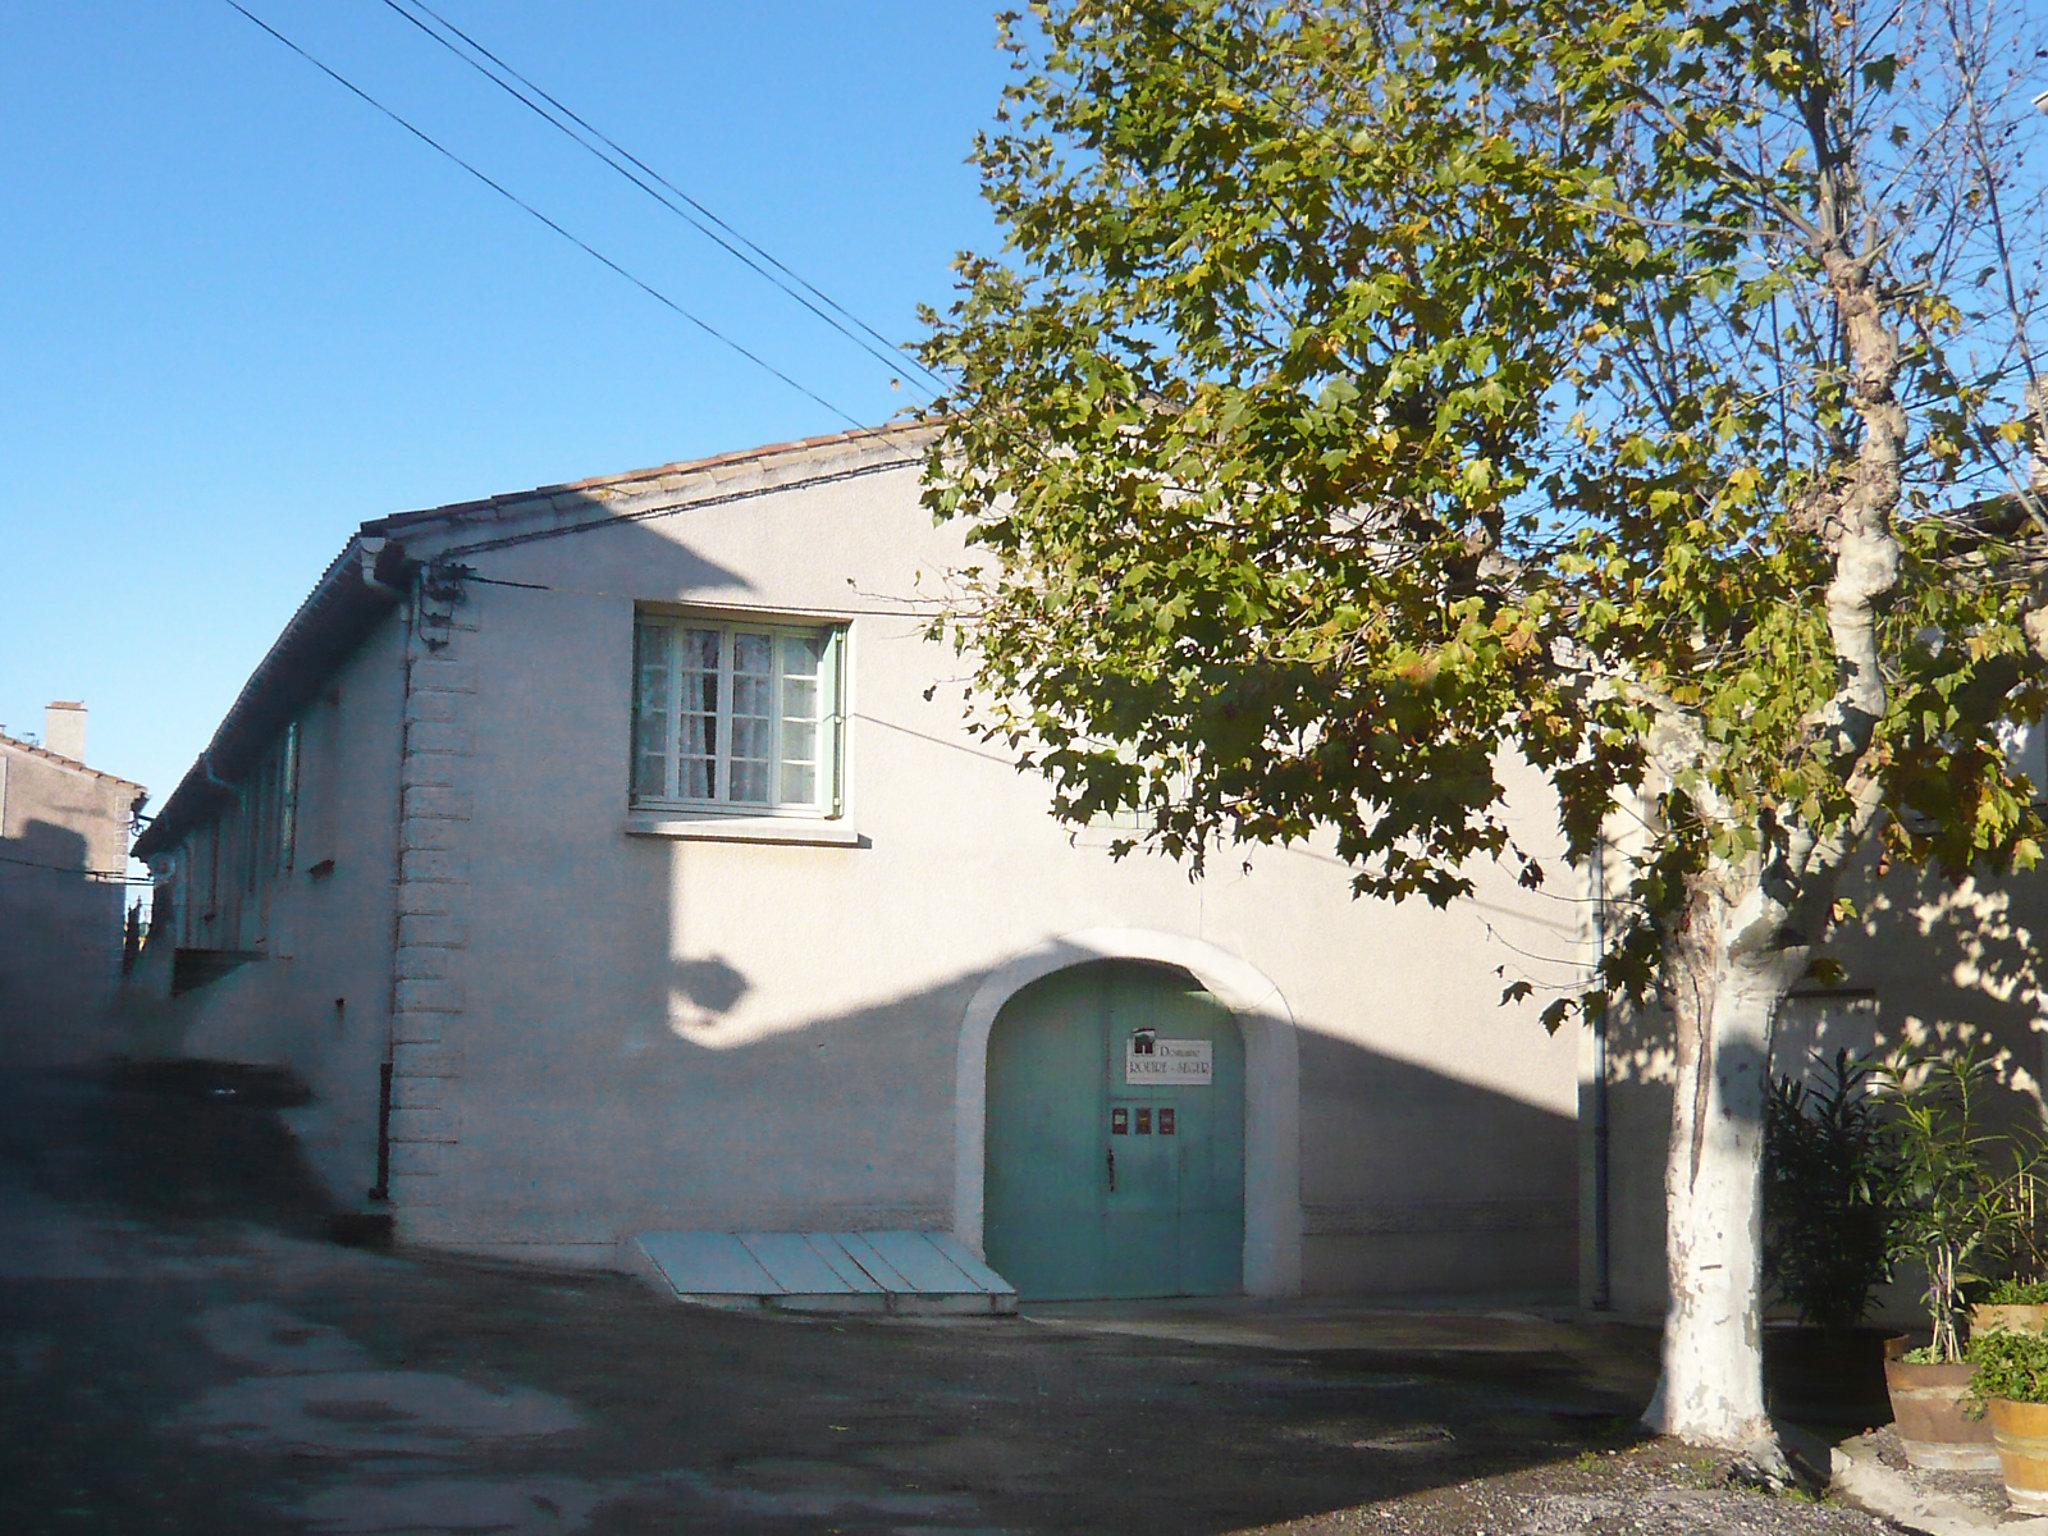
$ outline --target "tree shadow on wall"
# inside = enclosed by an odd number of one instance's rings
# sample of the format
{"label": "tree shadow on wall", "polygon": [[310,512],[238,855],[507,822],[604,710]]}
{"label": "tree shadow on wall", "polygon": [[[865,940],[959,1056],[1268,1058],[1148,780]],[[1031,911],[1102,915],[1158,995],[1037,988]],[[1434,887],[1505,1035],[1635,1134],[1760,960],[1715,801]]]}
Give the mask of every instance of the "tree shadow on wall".
{"label": "tree shadow on wall", "polygon": [[[1801,985],[1781,1010],[1770,1066],[1772,1074],[1815,1077],[1840,1049],[1862,1058],[1972,1046],[1986,1054],[1996,1077],[1993,1119],[2038,1130],[2042,1122],[2043,1027],[2048,981],[2040,955],[2040,937],[2048,928],[2048,884],[2032,874],[1997,882],[1955,881],[1937,867],[1895,868],[1878,875],[1873,858],[1844,888],[1858,915],[1839,924],[1817,953],[1841,967],[1840,979]],[[1626,1314],[1648,1318],[1663,1310],[1664,1158],[1670,1135],[1672,1055],[1668,1017],[1654,1011],[1617,1011],[1609,1031],[1608,1119],[1611,1146],[1608,1219],[1616,1306]],[[1876,1315],[1899,1325],[1913,1324],[1915,1285],[1910,1279],[1894,1283],[1880,1300]]]}

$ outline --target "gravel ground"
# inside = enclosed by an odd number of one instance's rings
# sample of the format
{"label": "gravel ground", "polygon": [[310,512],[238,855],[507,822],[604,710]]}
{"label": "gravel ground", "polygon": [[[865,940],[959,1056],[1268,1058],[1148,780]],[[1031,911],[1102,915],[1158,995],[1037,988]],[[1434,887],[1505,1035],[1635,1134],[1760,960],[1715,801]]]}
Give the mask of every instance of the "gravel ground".
{"label": "gravel ground", "polygon": [[1741,1485],[1726,1460],[1664,1440],[1613,1450],[1587,1450],[1574,1459],[1259,1529],[1257,1536],[1323,1536],[1362,1532],[1382,1536],[1898,1536],[1904,1528],[1852,1508],[1801,1494],[1771,1494]]}
{"label": "gravel ground", "polygon": [[1717,1536],[1873,1536],[1890,1528],[1854,1511],[1736,1488],[1715,1460],[1640,1438],[1629,1415],[1648,1395],[1656,1352],[1649,1332],[1488,1313],[1270,1313],[1264,1341],[1178,1313],[1135,1333],[1055,1310],[976,1325],[792,1319],[689,1311],[615,1275],[563,1275],[337,1247],[273,1110],[290,1096],[245,1074],[225,1083],[198,1072],[52,1078],[0,1074],[0,1536],[396,1536],[676,1536],[681,1533],[1165,1536],[1377,1532],[1464,1536]]}

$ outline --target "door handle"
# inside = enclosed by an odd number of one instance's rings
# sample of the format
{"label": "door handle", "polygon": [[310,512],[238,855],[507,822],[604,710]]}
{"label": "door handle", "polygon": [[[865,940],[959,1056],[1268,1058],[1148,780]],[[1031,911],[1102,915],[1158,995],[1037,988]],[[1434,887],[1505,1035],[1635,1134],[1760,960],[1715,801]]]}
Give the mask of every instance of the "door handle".
{"label": "door handle", "polygon": [[1107,1161],[1108,1183],[1109,1192],[1114,1193],[1116,1189],[1116,1161],[1113,1147],[1107,1151]]}

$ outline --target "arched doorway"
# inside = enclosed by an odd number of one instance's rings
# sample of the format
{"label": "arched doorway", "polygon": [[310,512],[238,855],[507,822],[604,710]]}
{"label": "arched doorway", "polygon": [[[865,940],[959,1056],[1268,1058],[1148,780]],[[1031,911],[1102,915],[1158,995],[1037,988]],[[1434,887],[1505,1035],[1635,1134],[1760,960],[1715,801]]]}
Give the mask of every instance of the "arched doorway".
{"label": "arched doorway", "polygon": [[988,1035],[983,1238],[989,1262],[1029,1299],[1232,1294],[1243,1289],[1245,1158],[1245,1050],[1232,1013],[1180,967],[1127,960],[1100,960],[1069,966],[1026,985],[1003,1005]]}

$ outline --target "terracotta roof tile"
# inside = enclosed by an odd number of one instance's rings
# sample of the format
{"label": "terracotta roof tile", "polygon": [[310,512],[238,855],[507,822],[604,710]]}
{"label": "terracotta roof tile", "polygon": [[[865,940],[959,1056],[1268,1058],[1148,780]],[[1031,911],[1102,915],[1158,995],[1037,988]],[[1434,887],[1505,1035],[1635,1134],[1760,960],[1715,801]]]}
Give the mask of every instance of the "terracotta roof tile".
{"label": "terracotta roof tile", "polygon": [[28,753],[62,767],[141,791],[146,786],[94,768],[84,763],[54,752],[35,744],[0,733],[0,744]]}
{"label": "terracotta roof tile", "polygon": [[540,510],[554,501],[566,502],[566,507],[585,505],[602,493],[629,492],[634,489],[667,489],[648,483],[670,480],[679,490],[687,477],[723,478],[765,460],[800,456],[824,458],[850,447],[912,439],[932,429],[925,423],[900,423],[781,442],[619,473],[505,493],[423,509],[392,514],[363,524],[360,532],[372,535],[397,534],[436,520],[486,514],[507,514]]}

